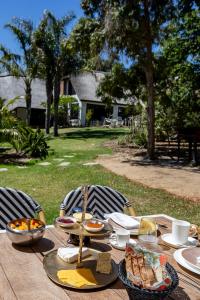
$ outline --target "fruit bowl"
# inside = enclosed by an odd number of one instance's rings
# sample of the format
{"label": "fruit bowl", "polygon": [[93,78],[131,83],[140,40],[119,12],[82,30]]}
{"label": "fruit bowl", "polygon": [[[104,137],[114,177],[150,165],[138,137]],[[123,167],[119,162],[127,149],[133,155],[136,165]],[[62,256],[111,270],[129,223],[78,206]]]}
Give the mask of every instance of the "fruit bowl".
{"label": "fruit bowl", "polygon": [[77,223],[75,222],[77,222],[75,218],[66,216],[64,217],[60,217],[56,218],[56,221],[58,225],[65,228],[69,228],[75,226],[73,225]]}
{"label": "fruit bowl", "polygon": [[100,232],[104,227],[104,223],[100,222],[102,221],[96,220],[92,220],[88,221],[85,221],[83,224],[84,227],[87,231],[92,232]]}
{"label": "fruit bowl", "polygon": [[32,218],[20,218],[22,219],[17,219],[12,221],[7,224],[6,229],[7,235],[8,237],[12,242],[14,244],[26,246],[30,245],[36,242],[42,238],[44,234],[45,230],[45,224],[40,220]]}

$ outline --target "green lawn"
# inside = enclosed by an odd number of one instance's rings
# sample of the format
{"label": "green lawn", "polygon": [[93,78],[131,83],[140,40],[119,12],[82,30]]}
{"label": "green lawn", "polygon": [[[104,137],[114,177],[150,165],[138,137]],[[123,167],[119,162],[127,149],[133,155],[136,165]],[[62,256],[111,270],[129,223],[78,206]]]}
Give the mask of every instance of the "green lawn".
{"label": "green lawn", "polygon": [[[58,215],[60,203],[66,194],[72,189],[83,184],[98,184],[111,186],[124,194],[132,203],[138,214],[146,214],[165,213],[175,217],[185,219],[195,223],[200,224],[200,205],[195,203],[180,199],[160,190],[147,188],[109,172],[99,165],[91,166],[83,166],[83,163],[93,161],[98,154],[110,154],[113,152],[109,149],[102,146],[103,142],[110,139],[116,138],[125,133],[128,129],[102,129],[92,128],[88,129],[77,129],[61,130],[61,135],[57,138],[50,138],[48,143],[52,152],[46,160],[52,164],[44,167],[37,164],[41,161],[34,161],[25,169],[20,169],[15,165],[0,165],[0,167],[9,168],[8,172],[0,172],[0,185],[20,189],[28,193],[40,202],[45,211],[48,223],[52,223],[54,218]],[[57,165],[61,162],[54,160],[56,158],[62,158],[71,164],[65,168]],[[64,158],[67,155],[75,156],[70,158]]]}

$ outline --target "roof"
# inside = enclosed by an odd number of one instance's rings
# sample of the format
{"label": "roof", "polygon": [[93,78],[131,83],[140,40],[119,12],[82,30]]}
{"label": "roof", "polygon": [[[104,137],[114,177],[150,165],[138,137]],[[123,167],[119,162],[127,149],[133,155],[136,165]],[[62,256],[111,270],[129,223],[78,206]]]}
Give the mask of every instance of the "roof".
{"label": "roof", "polygon": [[[73,87],[76,93],[76,94],[80,100],[91,101],[97,102],[101,103],[102,101],[100,97],[97,97],[96,92],[101,80],[105,77],[106,72],[100,72],[94,71],[96,72],[83,71],[85,72],[78,73],[75,75],[71,75],[70,78]],[[118,104],[127,105],[127,101],[123,99],[116,99],[116,104]]]}
{"label": "roof", "polygon": [[[21,78],[18,79],[12,76],[2,76],[4,77],[0,77],[0,97],[3,99],[9,100],[14,98],[18,96],[25,96],[25,91],[24,89],[25,87],[23,79]],[[32,108],[44,108],[42,104],[42,103],[46,101],[46,94],[45,85],[44,81],[37,79],[36,79],[32,81]],[[19,99],[11,106],[10,107],[11,110],[16,108],[17,107],[26,107],[26,104],[24,99]]]}

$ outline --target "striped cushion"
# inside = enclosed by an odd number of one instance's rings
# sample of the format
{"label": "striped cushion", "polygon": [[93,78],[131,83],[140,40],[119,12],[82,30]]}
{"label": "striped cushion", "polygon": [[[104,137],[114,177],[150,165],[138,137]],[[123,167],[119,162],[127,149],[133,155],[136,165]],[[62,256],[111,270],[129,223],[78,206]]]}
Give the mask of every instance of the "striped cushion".
{"label": "striped cushion", "polygon": [[[128,201],[123,195],[109,187],[97,185],[93,185],[88,187],[88,200],[87,207],[91,208],[94,216],[100,219],[104,219],[104,214],[106,213],[117,212],[123,212],[124,206],[129,206],[129,202]],[[71,215],[73,207],[82,206],[82,198],[81,187],[76,188],[78,189],[73,190],[67,194],[60,207],[60,209],[63,209],[67,215]]]}
{"label": "striped cushion", "polygon": [[12,220],[25,217],[34,217],[36,213],[37,213],[42,210],[41,209],[40,205],[28,195],[21,191],[10,188],[4,188],[0,187],[0,229],[4,229],[6,228],[6,224]]}

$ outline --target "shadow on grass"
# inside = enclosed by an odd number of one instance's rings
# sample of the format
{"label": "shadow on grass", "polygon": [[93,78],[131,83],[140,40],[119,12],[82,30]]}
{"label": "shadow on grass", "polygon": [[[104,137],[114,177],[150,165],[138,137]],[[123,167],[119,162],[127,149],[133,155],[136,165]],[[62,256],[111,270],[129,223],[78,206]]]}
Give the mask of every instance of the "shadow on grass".
{"label": "shadow on grass", "polygon": [[92,128],[92,130],[88,128],[89,129],[82,130],[78,130],[66,133],[61,136],[60,137],[60,138],[65,139],[65,138],[76,139],[85,139],[96,138],[100,139],[107,138],[113,139],[121,135],[125,134],[125,131],[123,130],[105,129],[97,130],[99,129],[93,130]]}

